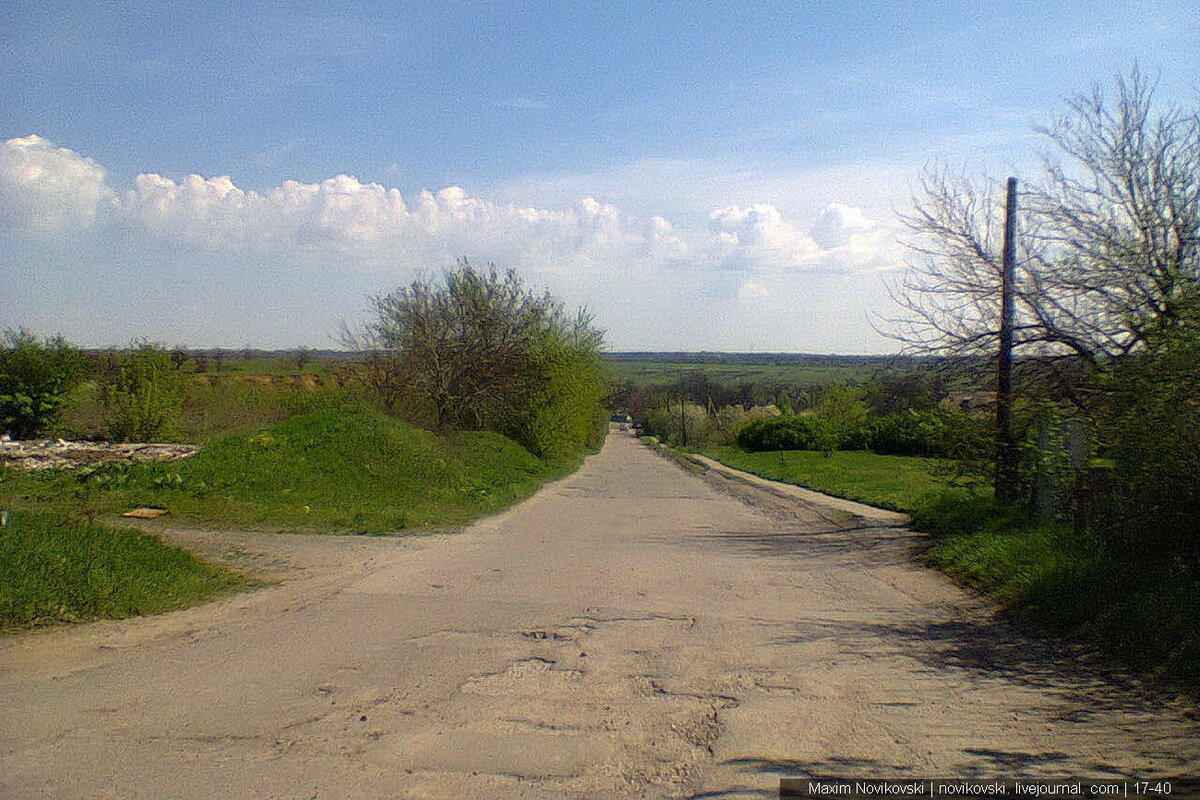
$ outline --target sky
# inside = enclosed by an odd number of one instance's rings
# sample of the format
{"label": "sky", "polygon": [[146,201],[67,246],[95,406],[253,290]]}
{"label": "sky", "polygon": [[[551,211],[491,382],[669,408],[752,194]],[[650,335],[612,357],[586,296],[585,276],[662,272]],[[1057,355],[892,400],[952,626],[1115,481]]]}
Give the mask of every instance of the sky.
{"label": "sky", "polygon": [[1033,130],[1064,109],[1064,101],[1137,66],[1157,81],[1157,98],[1193,108],[1200,104],[1200,15],[1194,1],[862,2],[539,2],[205,3],[10,0],[0,5],[0,327],[63,335],[83,347],[120,346],[141,339],[194,347],[337,347],[339,327],[367,320],[370,298],[453,267],[458,258],[517,270],[529,284],[591,311],[613,350],[857,353],[893,352],[888,323],[898,312],[890,295],[911,258],[898,220],[925,168],[938,164],[975,175],[1035,177],[1046,145]]}

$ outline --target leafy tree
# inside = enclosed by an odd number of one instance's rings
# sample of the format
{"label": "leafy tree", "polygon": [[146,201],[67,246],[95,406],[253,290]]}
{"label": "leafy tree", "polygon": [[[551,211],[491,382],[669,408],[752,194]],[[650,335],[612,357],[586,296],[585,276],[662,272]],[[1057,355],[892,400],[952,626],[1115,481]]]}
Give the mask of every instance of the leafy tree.
{"label": "leafy tree", "polygon": [[174,435],[184,398],[184,375],[173,366],[170,353],[161,347],[149,342],[141,342],[129,353],[116,358],[101,382],[101,398],[110,438],[120,441],[149,441]]}
{"label": "leafy tree", "polygon": [[582,448],[596,446],[601,440],[608,421],[602,411],[602,401],[607,392],[598,344],[591,336],[573,337],[552,330],[546,332],[531,356],[529,378],[517,390],[519,412],[512,415],[508,426],[501,426],[501,430],[539,456],[555,461],[566,462],[576,457]]}
{"label": "leafy tree", "polygon": [[564,458],[577,453],[597,436],[600,405],[605,391],[599,355],[604,339],[585,312],[570,316],[559,299],[530,291],[515,271],[479,270],[461,258],[456,269],[445,274],[442,284],[423,279],[372,300],[375,318],[359,332],[345,332],[345,341],[364,354],[368,380],[387,407],[424,408],[436,428],[496,430],[513,436],[537,455]]}
{"label": "leafy tree", "polygon": [[818,449],[828,452],[836,450],[861,449],[867,447],[869,435],[868,422],[869,410],[864,400],[865,392],[862,388],[842,383],[835,383],[823,387],[815,404],[809,409],[809,413],[820,423],[816,428]]}
{"label": "leafy tree", "polygon": [[44,431],[56,421],[73,389],[83,377],[84,365],[81,353],[59,336],[43,340],[22,328],[16,331],[6,330],[4,334],[4,347],[0,351],[0,429],[19,439],[30,438]]}

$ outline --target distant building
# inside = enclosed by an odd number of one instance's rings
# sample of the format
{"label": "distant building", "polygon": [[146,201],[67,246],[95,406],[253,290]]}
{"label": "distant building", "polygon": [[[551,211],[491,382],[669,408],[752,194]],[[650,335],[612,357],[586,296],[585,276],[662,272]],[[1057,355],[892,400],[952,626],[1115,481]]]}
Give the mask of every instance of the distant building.
{"label": "distant building", "polygon": [[942,403],[968,413],[990,413],[995,411],[997,406],[997,393],[993,391],[963,391],[961,392],[950,392],[946,399]]}

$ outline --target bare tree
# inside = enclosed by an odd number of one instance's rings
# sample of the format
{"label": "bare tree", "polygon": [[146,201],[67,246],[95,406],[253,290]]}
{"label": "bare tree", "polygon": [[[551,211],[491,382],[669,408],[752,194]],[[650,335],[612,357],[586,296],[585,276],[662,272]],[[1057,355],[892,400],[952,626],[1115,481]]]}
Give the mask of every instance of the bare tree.
{"label": "bare tree", "polygon": [[1045,185],[1035,196],[1044,248],[1029,272],[1032,279],[1030,306],[1047,335],[1071,351],[1092,361],[1135,351],[1152,335],[1177,325],[1180,307],[1200,282],[1200,111],[1154,106],[1154,86],[1135,68],[1128,78],[1117,77],[1115,98],[1111,103],[1098,88],[1068,101],[1068,110],[1039,131],[1053,143],[1066,162],[1045,159]]}
{"label": "bare tree", "polygon": [[[904,343],[909,353],[949,356],[972,361],[993,359],[998,349],[1001,323],[1003,195],[997,182],[988,178],[976,179],[935,167],[921,176],[921,190],[913,199],[912,210],[898,216],[914,236],[908,243],[913,259],[893,297],[906,312],[894,321],[890,335]],[[1025,271],[1018,270],[1015,291],[1017,299],[1014,348],[1036,342],[1041,332],[1027,300],[1030,289]],[[1018,242],[1020,264],[1029,264],[1031,236],[1025,235]],[[1025,211],[1017,228],[1027,232],[1034,222]]]}
{"label": "bare tree", "polygon": [[[1020,351],[1097,362],[1137,350],[1153,332],[1175,325],[1180,307],[1200,284],[1200,115],[1173,108],[1158,109],[1153,102],[1153,88],[1135,68],[1129,78],[1117,78],[1115,101],[1110,102],[1099,89],[1068,100],[1066,112],[1040,131],[1058,152],[1044,159],[1044,185],[1032,190],[1020,216],[1015,301],[1014,347]],[[913,235],[910,269],[893,295],[904,310],[890,332],[912,352],[991,359],[996,354],[1000,327],[1002,196],[997,182],[952,174],[943,168],[925,173],[911,211],[900,216]]]}

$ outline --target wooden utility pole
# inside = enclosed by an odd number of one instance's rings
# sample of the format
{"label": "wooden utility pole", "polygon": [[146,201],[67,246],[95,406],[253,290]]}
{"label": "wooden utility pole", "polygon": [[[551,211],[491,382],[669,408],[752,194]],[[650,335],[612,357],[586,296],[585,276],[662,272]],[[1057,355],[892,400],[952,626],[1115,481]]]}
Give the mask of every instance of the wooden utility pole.
{"label": "wooden utility pole", "polygon": [[682,446],[686,448],[688,446],[687,425],[684,397],[681,392],[680,399],[680,412],[681,430]]}
{"label": "wooden utility pole", "polygon": [[1017,178],[1009,177],[1007,181],[1006,205],[1002,259],[1001,312],[999,340],[996,425],[997,459],[994,489],[997,501],[1003,504],[1016,501],[1017,487],[1018,455],[1011,424],[1013,347],[1015,320],[1015,238],[1017,199]]}

